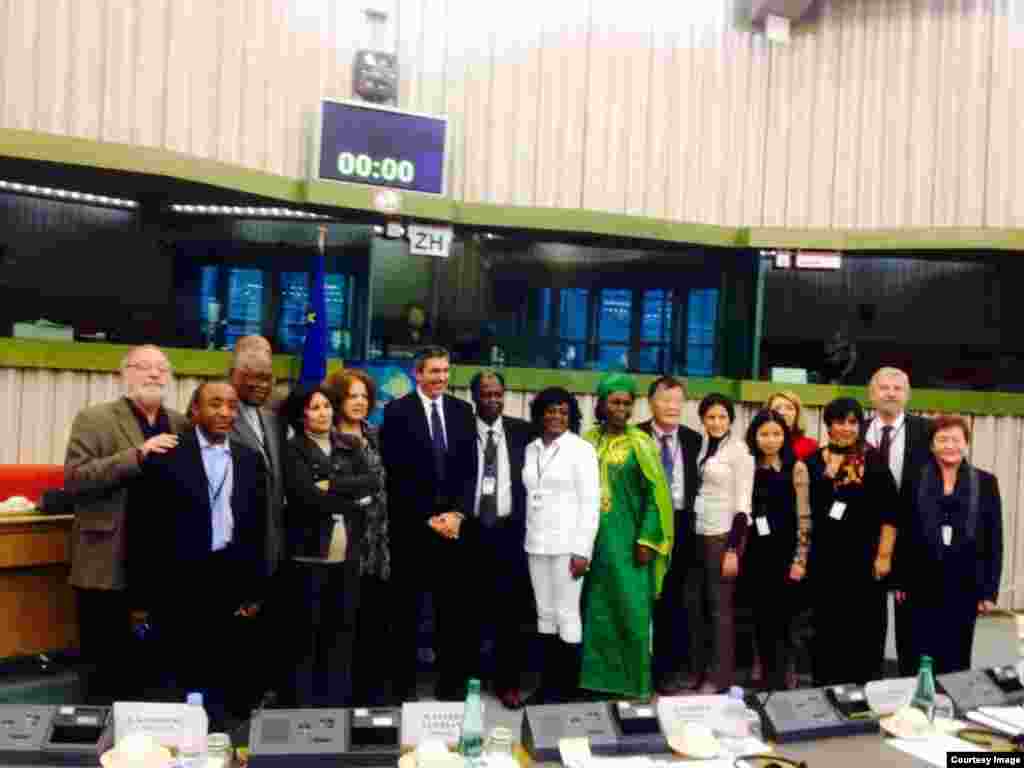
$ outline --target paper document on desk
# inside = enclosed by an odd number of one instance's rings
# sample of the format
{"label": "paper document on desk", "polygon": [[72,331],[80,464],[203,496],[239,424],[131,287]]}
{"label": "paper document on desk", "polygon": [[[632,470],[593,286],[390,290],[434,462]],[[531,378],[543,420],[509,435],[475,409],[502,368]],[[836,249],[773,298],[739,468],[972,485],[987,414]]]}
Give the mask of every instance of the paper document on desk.
{"label": "paper document on desk", "polygon": [[929,738],[919,740],[897,739],[887,739],[887,744],[938,767],[943,768],[947,767],[947,752],[985,752],[983,748],[948,735],[937,735]]}
{"label": "paper document on desk", "polygon": [[1024,733],[1024,708],[1017,706],[1007,707],[983,707],[967,712],[966,716],[968,719],[1011,736],[1016,736]]}

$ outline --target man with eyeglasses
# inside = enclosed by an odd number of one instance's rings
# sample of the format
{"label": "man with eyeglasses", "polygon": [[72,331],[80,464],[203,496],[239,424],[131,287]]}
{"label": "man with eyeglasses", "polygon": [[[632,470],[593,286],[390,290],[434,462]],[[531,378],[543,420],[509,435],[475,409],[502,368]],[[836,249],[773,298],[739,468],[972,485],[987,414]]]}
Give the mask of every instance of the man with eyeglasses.
{"label": "man with eyeglasses", "polygon": [[145,345],[128,350],[119,369],[125,395],[114,401],[84,408],[74,418],[65,458],[65,489],[74,496],[75,519],[72,531],[72,557],[70,583],[75,589],[79,620],[80,654],[85,666],[83,684],[85,700],[94,704],[108,704],[138,691],[126,690],[133,680],[125,665],[133,621],[126,596],[126,514],[132,491],[147,456],[172,451],[178,443],[177,434],[188,426],[184,415],[163,406],[172,371],[167,358],[157,346]]}

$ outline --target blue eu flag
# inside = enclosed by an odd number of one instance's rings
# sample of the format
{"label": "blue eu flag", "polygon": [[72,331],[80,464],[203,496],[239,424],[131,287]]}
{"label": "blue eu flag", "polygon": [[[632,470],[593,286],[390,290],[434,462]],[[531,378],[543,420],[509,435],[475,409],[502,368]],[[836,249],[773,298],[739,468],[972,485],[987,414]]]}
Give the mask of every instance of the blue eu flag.
{"label": "blue eu flag", "polygon": [[299,380],[302,384],[318,384],[326,377],[327,339],[327,320],[325,290],[325,258],[322,246],[315,257],[312,290],[310,296],[310,304],[306,320],[306,334],[302,357],[302,365]]}

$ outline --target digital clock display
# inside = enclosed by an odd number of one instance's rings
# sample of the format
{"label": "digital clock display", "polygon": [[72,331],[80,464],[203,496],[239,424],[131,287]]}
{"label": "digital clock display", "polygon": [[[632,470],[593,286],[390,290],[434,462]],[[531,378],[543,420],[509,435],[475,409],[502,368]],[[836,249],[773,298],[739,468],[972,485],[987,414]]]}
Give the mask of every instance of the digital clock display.
{"label": "digital clock display", "polygon": [[447,122],[445,118],[406,112],[365,104],[324,99],[321,104],[318,174],[319,179],[360,183],[375,186],[443,195]]}

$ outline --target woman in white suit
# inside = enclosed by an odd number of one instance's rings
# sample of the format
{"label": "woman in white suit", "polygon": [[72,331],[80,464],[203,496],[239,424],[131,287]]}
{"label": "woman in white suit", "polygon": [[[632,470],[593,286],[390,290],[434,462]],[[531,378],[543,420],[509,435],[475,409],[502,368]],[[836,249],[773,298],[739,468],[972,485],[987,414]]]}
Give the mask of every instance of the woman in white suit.
{"label": "woman in white suit", "polygon": [[573,395],[561,388],[548,388],[539,393],[531,405],[533,427],[541,436],[527,446],[523,474],[527,495],[527,516],[525,546],[537,606],[538,628],[542,653],[540,703],[552,703],[569,700],[578,688],[582,631],[580,607],[583,578],[588,569],[599,522],[600,485],[597,458],[594,447],[578,436],[581,418],[578,403]]}

